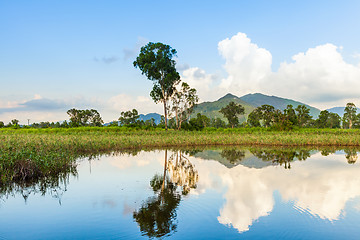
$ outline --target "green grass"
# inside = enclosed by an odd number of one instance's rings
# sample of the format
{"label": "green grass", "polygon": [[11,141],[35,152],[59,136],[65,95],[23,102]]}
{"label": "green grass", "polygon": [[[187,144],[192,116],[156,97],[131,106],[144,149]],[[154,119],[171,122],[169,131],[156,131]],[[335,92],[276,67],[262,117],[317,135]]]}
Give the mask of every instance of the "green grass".
{"label": "green grass", "polygon": [[0,186],[10,182],[23,182],[41,179],[51,176],[73,172],[76,167],[76,159],[80,157],[89,156],[117,151],[129,151],[146,148],[185,147],[215,145],[227,145],[290,146],[334,146],[339,147],[360,146],[360,130],[324,129],[302,129],[284,132],[274,131],[262,128],[216,129],[208,129],[198,132],[176,131],[172,130],[166,131],[162,129],[142,130],[131,128],[107,127],[85,127],[81,128],[59,129],[0,129]]}

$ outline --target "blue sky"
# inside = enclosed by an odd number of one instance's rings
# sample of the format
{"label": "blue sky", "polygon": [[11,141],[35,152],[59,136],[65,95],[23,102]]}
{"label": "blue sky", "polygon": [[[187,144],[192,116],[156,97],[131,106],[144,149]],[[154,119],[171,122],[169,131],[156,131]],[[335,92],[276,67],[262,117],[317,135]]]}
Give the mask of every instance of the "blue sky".
{"label": "blue sky", "polygon": [[117,119],[122,111],[137,108],[141,113],[161,112],[161,106],[153,103],[149,96],[152,85],[132,64],[142,46],[149,41],[167,43],[178,51],[177,65],[182,78],[197,90],[202,101],[215,100],[228,92],[239,96],[249,93],[259,92],[298,100],[322,109],[337,106],[344,106],[349,100],[360,106],[357,90],[360,85],[360,34],[358,30],[360,1],[105,1],[31,1],[1,0],[0,5],[0,62],[0,121],[7,122],[17,117],[21,123],[45,121],[55,121],[67,119],[66,110],[72,108],[97,108],[106,122]]}

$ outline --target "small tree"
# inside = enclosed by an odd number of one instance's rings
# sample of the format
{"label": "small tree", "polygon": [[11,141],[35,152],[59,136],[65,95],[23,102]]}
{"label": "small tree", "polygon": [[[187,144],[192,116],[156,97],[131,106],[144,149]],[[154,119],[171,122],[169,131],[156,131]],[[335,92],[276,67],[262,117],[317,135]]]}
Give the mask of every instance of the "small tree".
{"label": "small tree", "polygon": [[275,108],[273,106],[265,104],[260,107],[259,106],[257,111],[258,111],[260,116],[263,121],[265,127],[269,127],[274,123],[275,113]]}
{"label": "small tree", "polygon": [[89,109],[83,110],[79,110],[74,108],[67,111],[67,113],[70,118],[70,126],[73,127],[85,126],[89,125],[92,126],[100,126],[104,123],[100,115],[97,110],[93,109],[87,110]]}
{"label": "small tree", "polygon": [[261,114],[259,110],[258,109],[259,108],[254,109],[248,116],[247,122],[250,126],[255,127],[259,127],[261,126],[260,122],[261,118]]}
{"label": "small tree", "polygon": [[327,123],[327,127],[332,128],[340,128],[341,122],[341,117],[336,113],[331,113],[330,111]]}
{"label": "small tree", "polygon": [[147,45],[142,47],[139,55],[133,63],[134,67],[138,67],[142,72],[149,80],[153,81],[153,88],[150,94],[155,103],[162,102],[164,106],[165,128],[167,130],[167,119],[168,101],[172,96],[175,89],[175,85],[179,83],[180,80],[180,76],[175,67],[176,63],[173,59],[176,55],[176,50],[172,48],[168,45],[161,43],[155,43],[149,42]]}
{"label": "small tree", "polygon": [[308,125],[312,118],[312,116],[310,114],[310,109],[308,108],[304,105],[298,105],[295,110],[296,110],[297,114],[298,123],[300,127],[304,127]]}
{"label": "small tree", "polygon": [[180,129],[181,127],[182,122],[188,120],[188,119],[193,111],[193,110],[199,99],[197,95],[196,94],[196,89],[190,87],[187,83],[183,82],[182,81],[181,88],[178,90],[176,89],[174,94],[172,98],[172,112],[174,112],[175,116],[176,123],[177,129]]}
{"label": "small tree", "polygon": [[134,109],[131,111],[121,112],[121,116],[119,118],[120,124],[123,125],[136,124],[137,121],[139,117],[138,111],[135,109]]}
{"label": "small tree", "polygon": [[19,124],[19,120],[15,119],[14,119],[12,120],[11,121],[11,126],[18,126]]}
{"label": "small tree", "polygon": [[5,122],[0,121],[0,128],[3,128],[5,126],[4,123]]}
{"label": "small tree", "polygon": [[220,118],[212,118],[210,121],[210,125],[211,127],[220,128],[224,128],[226,125],[225,121],[224,121]]}
{"label": "small tree", "polygon": [[315,120],[315,126],[318,128],[326,128],[330,113],[326,110],[324,110],[320,112],[318,119]]}
{"label": "small tree", "polygon": [[222,113],[227,119],[232,128],[234,128],[234,126],[237,126],[239,122],[238,115],[243,114],[245,113],[245,109],[243,106],[232,101],[226,106],[222,108],[221,107],[220,113]]}
{"label": "small tree", "polygon": [[288,105],[287,106],[285,110],[284,108],[284,115],[286,116],[287,120],[291,122],[292,125],[297,125],[298,121],[297,116],[294,109],[293,110],[293,106],[290,104]]}

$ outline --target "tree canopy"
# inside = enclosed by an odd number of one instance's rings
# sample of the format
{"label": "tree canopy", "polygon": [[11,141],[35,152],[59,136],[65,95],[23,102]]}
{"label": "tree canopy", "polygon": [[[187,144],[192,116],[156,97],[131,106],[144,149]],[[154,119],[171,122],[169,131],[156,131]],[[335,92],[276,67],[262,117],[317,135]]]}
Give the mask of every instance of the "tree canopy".
{"label": "tree canopy", "polygon": [[100,126],[104,123],[98,111],[94,109],[79,110],[74,108],[67,111],[67,113],[70,118],[70,125],[71,127],[88,126]]}
{"label": "tree canopy", "polygon": [[245,108],[240,104],[236,104],[236,103],[232,101],[226,106],[220,109],[220,113],[222,113],[227,119],[232,128],[234,128],[234,126],[237,126],[239,122],[238,115],[246,113],[245,112]]}
{"label": "tree canopy", "polygon": [[136,124],[137,121],[139,117],[138,111],[136,109],[132,109],[132,111],[129,111],[121,112],[121,116],[119,118],[120,124],[123,125]]}

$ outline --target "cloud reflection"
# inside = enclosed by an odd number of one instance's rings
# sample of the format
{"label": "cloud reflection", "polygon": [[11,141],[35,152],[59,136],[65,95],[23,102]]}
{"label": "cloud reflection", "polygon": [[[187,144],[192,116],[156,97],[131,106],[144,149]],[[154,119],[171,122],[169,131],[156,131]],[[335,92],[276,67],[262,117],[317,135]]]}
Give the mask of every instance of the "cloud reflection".
{"label": "cloud reflection", "polygon": [[285,170],[281,167],[268,167],[260,169],[250,168],[240,165],[233,168],[229,169],[219,163],[210,161],[203,161],[199,159],[193,158],[199,173],[198,192],[203,192],[207,189],[211,188],[220,190],[224,188],[228,190],[224,195],[226,202],[220,210],[220,214],[217,220],[222,224],[231,225],[240,232],[247,231],[254,221],[263,216],[267,216],[273,209],[274,203],[274,199],[273,195],[274,191],[278,191],[284,201],[294,201],[294,208],[300,211],[305,210],[323,219],[327,219],[331,221],[338,220],[344,213],[346,203],[350,200],[360,196],[360,170],[357,164],[353,165],[348,164],[344,155],[331,155],[327,157],[316,154],[304,162],[293,162],[293,168],[289,171]]}

